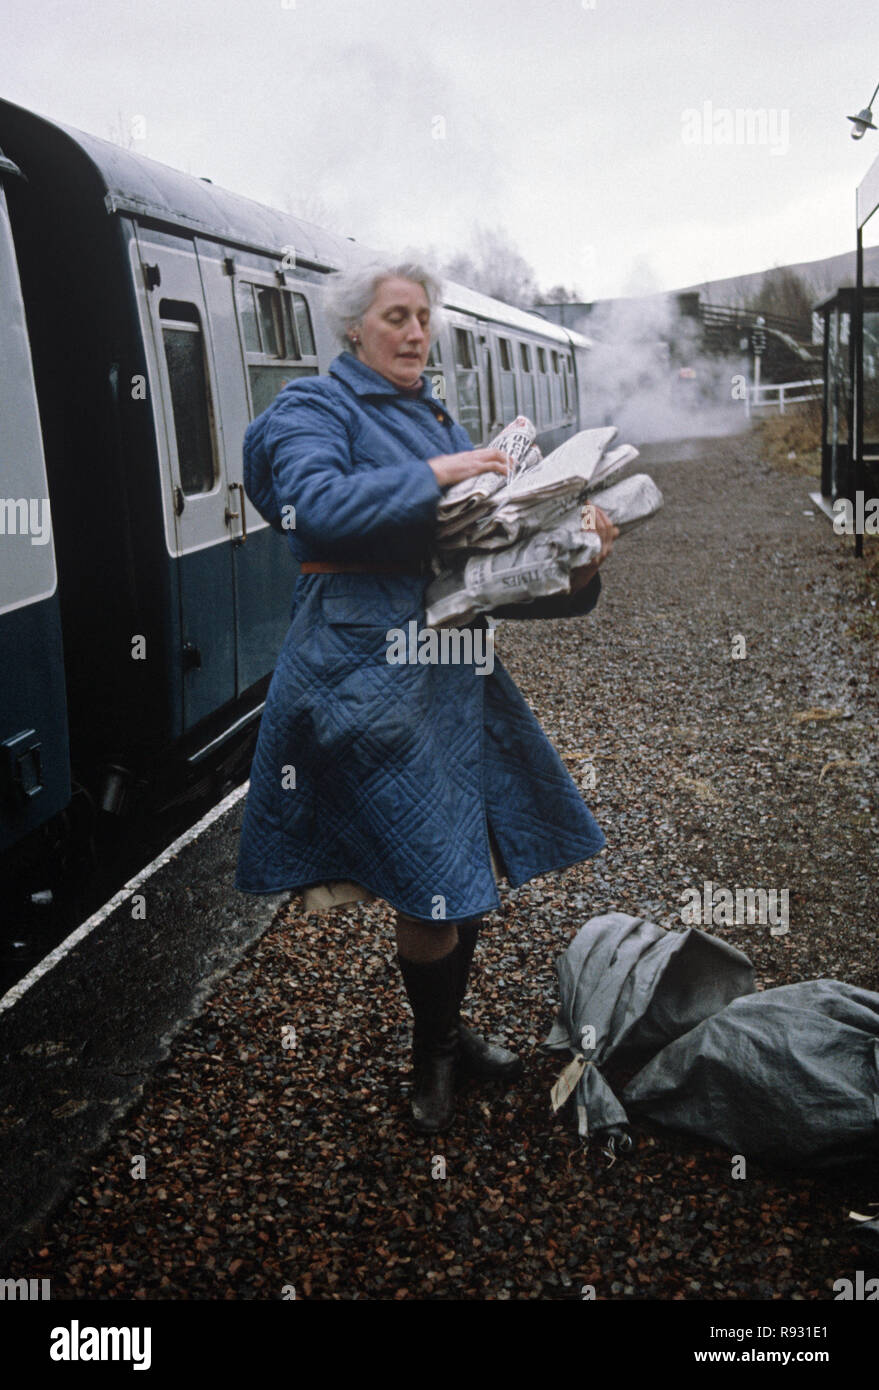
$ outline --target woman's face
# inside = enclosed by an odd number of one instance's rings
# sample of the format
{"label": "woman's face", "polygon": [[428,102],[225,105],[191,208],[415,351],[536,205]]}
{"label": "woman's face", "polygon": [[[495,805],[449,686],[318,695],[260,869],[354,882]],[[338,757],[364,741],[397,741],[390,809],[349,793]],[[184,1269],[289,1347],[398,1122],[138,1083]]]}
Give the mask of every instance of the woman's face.
{"label": "woman's face", "polygon": [[430,347],[430,306],[424,288],[419,284],[397,277],[381,281],[372,303],[359,324],[351,333],[360,340],[354,348],[359,359],[397,386],[415,386],[425,367]]}

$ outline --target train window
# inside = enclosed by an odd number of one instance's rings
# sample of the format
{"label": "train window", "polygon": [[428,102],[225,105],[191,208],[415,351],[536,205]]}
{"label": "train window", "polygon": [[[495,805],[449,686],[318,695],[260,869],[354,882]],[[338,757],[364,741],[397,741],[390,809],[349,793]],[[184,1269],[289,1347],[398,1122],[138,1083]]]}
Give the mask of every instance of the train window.
{"label": "train window", "polygon": [[548,354],[547,379],[547,385],[550,404],[550,415],[553,420],[558,419],[562,413],[561,404],[561,391],[559,379],[559,361],[557,352],[551,350]]}
{"label": "train window", "polygon": [[238,281],[237,287],[239,314],[242,328],[245,350],[260,352],[260,339],[253,294],[254,288],[252,284]]}
{"label": "train window", "polygon": [[522,371],[523,392],[522,411],[537,425],[537,407],[534,377],[532,370],[530,347],[524,343],[520,343],[520,360]]}
{"label": "train window", "polygon": [[566,357],[563,362],[564,370],[562,376],[562,381],[565,405],[565,409],[568,414],[574,412],[573,367],[573,361],[571,357]]}
{"label": "train window", "polygon": [[469,330],[455,328],[454,333],[458,406],[458,420],[468,432],[475,445],[481,443],[483,430],[479,380],[473,334]]}
{"label": "train window", "polygon": [[498,421],[498,406],[495,371],[495,363],[486,338],[481,336],[480,342],[485,344],[483,356],[484,378],[488,396],[488,418],[493,423]]}
{"label": "train window", "polygon": [[440,400],[447,402],[447,390],[445,370],[443,365],[441,347],[438,339],[431,344],[426,366],[426,371],[429,375],[429,383],[435,396]]}
{"label": "train window", "polygon": [[295,326],[292,298],[290,293],[279,292],[283,315],[284,337],[284,344],[280,356],[287,358],[293,358],[298,359],[301,355],[299,351]]}
{"label": "train window", "polygon": [[518,397],[511,344],[506,338],[498,337],[500,361],[500,381],[501,413],[504,423],[509,423],[518,415]]}
{"label": "train window", "polygon": [[280,391],[291,381],[299,377],[316,374],[314,369],[259,364],[249,366],[249,374],[252,402],[253,416],[259,415],[270,405]]}
{"label": "train window", "polygon": [[299,357],[315,356],[316,352],[309,310],[308,305],[303,295],[294,292],[291,297],[293,302],[293,308],[299,348]]}
{"label": "train window", "polygon": [[170,386],[181,486],[185,495],[211,491],[217,480],[211,424],[211,408],[200,318],[195,305],[178,301],[161,300],[160,307],[165,353]]}
{"label": "train window", "polygon": [[547,372],[547,358],[545,348],[537,346],[537,361],[539,377],[539,392],[541,423],[548,423],[552,418],[552,407],[549,378]]}
{"label": "train window", "polygon": [[460,367],[466,369],[472,369],[476,366],[472,332],[455,327],[455,348],[456,364]]}
{"label": "train window", "polygon": [[285,357],[280,291],[276,289],[257,288],[256,295],[259,308],[259,320],[262,342],[262,350],[265,355],[276,357]]}
{"label": "train window", "polygon": [[[238,305],[241,315],[250,389],[252,416],[261,414],[285,385],[299,377],[318,374],[318,367],[314,337],[309,307],[303,294],[240,281],[238,288]],[[251,316],[254,294],[259,311]]]}

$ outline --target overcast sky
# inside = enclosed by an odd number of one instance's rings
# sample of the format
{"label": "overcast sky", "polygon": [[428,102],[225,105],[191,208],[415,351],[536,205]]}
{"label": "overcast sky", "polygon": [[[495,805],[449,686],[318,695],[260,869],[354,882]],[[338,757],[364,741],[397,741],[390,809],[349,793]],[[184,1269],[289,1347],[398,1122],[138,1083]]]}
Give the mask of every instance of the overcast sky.
{"label": "overcast sky", "polygon": [[874,0],[711,0],[394,0],[1,0],[0,95],[101,137],[133,138],[132,149],[267,203],[298,212],[382,249],[466,250],[475,224],[505,229],[543,286],[575,282],[588,298],[666,288],[839,253],[854,245],[854,190],[879,152],[879,131],[853,142],[846,117],[866,105],[879,78],[879,9]]}

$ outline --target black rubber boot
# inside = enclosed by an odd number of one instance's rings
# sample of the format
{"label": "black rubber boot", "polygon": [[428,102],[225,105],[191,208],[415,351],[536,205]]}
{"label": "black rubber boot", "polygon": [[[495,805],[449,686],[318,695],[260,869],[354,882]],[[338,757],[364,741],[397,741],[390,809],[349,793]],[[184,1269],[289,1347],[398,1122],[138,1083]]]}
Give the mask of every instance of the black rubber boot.
{"label": "black rubber boot", "polygon": [[[458,1019],[459,1044],[458,1068],[460,1073],[481,1079],[508,1082],[516,1080],[523,1074],[524,1068],[522,1061],[517,1055],[507,1049],[490,1043]],[[459,1007],[465,997],[470,969],[479,931],[478,923],[458,923],[458,945],[457,949],[458,973],[457,989]]]}
{"label": "black rubber boot", "polygon": [[441,1133],[448,1129],[454,1117],[455,1101],[455,1076],[459,1047],[458,1024],[458,947],[444,957],[430,962],[413,962],[396,954],[414,1018],[413,1039],[414,1082],[411,1103],[411,1122],[417,1132],[427,1134]]}

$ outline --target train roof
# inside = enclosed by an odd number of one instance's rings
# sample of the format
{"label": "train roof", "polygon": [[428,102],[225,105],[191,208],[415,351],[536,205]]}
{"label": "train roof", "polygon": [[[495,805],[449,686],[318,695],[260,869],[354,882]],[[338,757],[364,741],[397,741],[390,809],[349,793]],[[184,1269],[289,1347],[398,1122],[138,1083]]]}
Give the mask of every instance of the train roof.
{"label": "train roof", "polygon": [[591,341],[582,335],[556,324],[536,313],[523,310],[504,302],[453,282],[445,281],[445,302],[448,306],[479,317],[499,321],[511,327],[533,332],[538,332],[566,346],[573,344],[586,347],[592,346]]}
{"label": "train roof", "polygon": [[[385,254],[244,196],[83,131],[0,100],[0,111],[10,107],[18,118],[40,123],[63,133],[85,155],[105,186],[104,202],[109,214],[126,213],[161,224],[184,228],[199,235],[276,255],[293,245],[297,261],[323,270],[337,270],[354,263],[367,263]],[[444,302],[452,308],[529,332],[537,332],[564,345],[591,346],[590,340],[532,313],[450,281],[444,281]]]}

